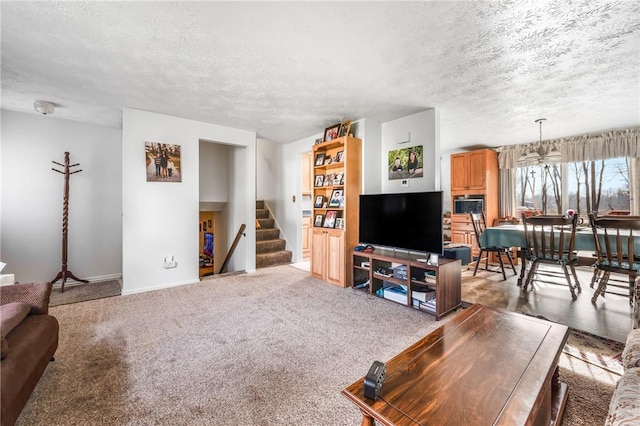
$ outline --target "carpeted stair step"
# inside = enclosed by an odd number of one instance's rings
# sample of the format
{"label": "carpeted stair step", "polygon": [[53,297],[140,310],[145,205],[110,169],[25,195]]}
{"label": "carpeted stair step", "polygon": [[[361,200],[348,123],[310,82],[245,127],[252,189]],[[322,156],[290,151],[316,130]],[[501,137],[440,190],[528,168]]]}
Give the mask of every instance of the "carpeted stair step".
{"label": "carpeted stair step", "polygon": [[275,223],[274,219],[260,219],[259,217],[258,221],[260,225],[260,229],[273,229],[275,225]]}
{"label": "carpeted stair step", "polygon": [[286,250],[282,250],[276,252],[256,255],[256,268],[261,268],[265,267],[291,263],[292,253]]}
{"label": "carpeted stair step", "polygon": [[269,210],[267,209],[256,209],[256,218],[259,219],[268,219],[269,217]]}
{"label": "carpeted stair step", "polygon": [[263,254],[275,252],[284,250],[286,245],[286,241],[281,239],[272,239],[274,240],[260,241],[256,241],[256,254]]}
{"label": "carpeted stair step", "polygon": [[256,203],[256,210],[260,209],[264,209],[264,200],[257,200]]}
{"label": "carpeted stair step", "polygon": [[280,231],[277,229],[257,229],[256,232],[256,241],[262,241],[278,239]]}

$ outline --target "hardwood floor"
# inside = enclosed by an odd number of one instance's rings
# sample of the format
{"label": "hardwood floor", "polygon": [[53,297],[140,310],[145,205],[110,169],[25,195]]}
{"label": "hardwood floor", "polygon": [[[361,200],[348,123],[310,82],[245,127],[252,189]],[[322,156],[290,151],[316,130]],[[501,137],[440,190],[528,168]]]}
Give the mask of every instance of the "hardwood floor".
{"label": "hardwood floor", "polygon": [[548,320],[566,325],[573,328],[621,342],[625,341],[632,325],[632,310],[627,296],[608,294],[604,297],[599,297],[596,303],[592,305],[591,298],[595,290],[590,287],[592,269],[587,267],[578,267],[577,272],[583,292],[577,294],[577,300],[572,300],[569,288],[565,285],[556,285],[548,283],[552,281],[561,282],[559,278],[544,278],[545,282],[535,281],[526,294],[517,285],[517,276],[508,273],[506,281],[502,281],[502,274],[478,270],[476,277],[472,276],[472,269],[462,272],[462,300],[467,303],[478,303],[508,311],[540,316]]}

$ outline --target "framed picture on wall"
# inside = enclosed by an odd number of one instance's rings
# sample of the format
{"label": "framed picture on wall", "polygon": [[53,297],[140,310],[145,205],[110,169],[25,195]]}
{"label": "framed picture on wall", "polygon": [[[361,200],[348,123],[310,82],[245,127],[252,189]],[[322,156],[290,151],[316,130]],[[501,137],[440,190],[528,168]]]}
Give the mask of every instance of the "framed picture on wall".
{"label": "framed picture on wall", "polygon": [[147,182],[181,182],[181,146],[179,145],[156,142],[145,142],[145,158],[146,178]]}
{"label": "framed picture on wall", "polygon": [[212,228],[212,222],[209,218],[209,220],[207,220],[207,226],[210,228]]}

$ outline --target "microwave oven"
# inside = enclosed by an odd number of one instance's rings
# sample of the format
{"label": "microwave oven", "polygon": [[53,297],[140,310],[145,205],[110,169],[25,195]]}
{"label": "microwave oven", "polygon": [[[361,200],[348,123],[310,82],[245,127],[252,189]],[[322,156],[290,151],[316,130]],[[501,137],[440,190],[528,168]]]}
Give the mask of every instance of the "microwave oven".
{"label": "microwave oven", "polygon": [[458,199],[454,199],[454,207],[453,205],[454,214],[480,213],[483,211],[484,203],[484,198],[460,198]]}

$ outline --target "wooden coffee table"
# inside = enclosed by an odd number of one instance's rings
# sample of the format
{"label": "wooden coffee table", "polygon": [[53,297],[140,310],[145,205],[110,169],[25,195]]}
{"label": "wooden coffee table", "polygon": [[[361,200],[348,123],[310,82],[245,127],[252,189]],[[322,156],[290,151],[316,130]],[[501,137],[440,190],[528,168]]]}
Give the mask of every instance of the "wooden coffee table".
{"label": "wooden coffee table", "polygon": [[362,425],[373,426],[375,420],[384,425],[487,425],[493,424],[514,425],[558,425],[561,421],[567,394],[567,385],[558,381],[558,360],[568,335],[568,327],[539,319],[514,313],[504,312],[480,305],[473,305],[386,363],[386,379],[377,402],[364,398],[362,378],[341,391],[345,396],[358,406],[363,415]]}

